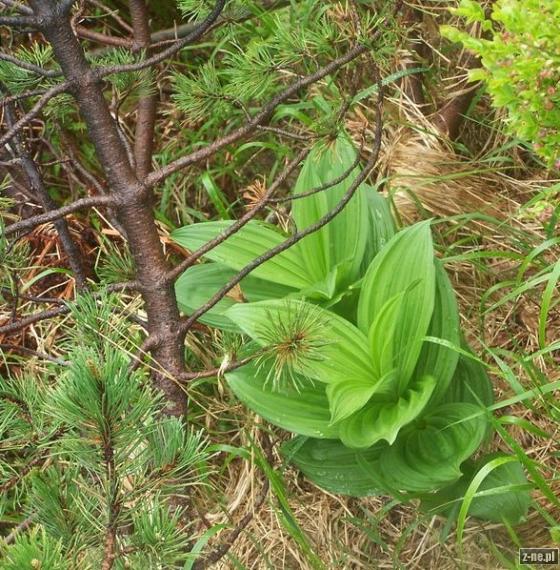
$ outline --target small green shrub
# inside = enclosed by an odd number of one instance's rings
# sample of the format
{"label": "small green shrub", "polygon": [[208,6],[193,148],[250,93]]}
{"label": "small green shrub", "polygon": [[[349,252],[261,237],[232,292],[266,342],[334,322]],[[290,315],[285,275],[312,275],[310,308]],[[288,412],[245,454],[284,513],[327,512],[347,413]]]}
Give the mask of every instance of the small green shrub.
{"label": "small green shrub", "polygon": [[488,19],[480,2],[473,0],[461,0],[455,14],[465,17],[469,23],[479,23],[483,32],[483,38],[474,37],[462,30],[449,26],[442,26],[442,35],[455,42],[460,42],[479,57],[483,66],[470,72],[471,80],[484,80],[495,107],[507,109],[509,130],[516,136],[533,144],[534,150],[551,165],[560,166],[560,94],[558,87],[560,76],[560,44],[557,31],[560,25],[560,5],[554,0],[496,0]]}
{"label": "small green shrub", "polygon": [[[236,298],[227,297],[205,315],[206,323],[250,337],[244,351],[255,358],[251,363],[225,375],[230,386],[239,399],[266,420],[297,435],[283,447],[284,455],[312,480],[329,491],[357,496],[385,493],[401,498],[426,497],[425,508],[449,515],[475,472],[468,461],[488,439],[490,428],[488,405],[492,404],[492,389],[484,367],[461,338],[457,302],[443,266],[435,257],[428,220],[397,232],[389,207],[376,190],[363,184],[343,211],[331,223],[265,263],[242,281]],[[175,285],[181,309],[190,314],[220,289],[241,268],[286,238],[274,226],[254,221],[206,255],[211,262],[189,268]],[[294,197],[336,178],[356,165],[356,152],[345,134],[333,141],[317,144],[306,160],[294,189]],[[293,201],[292,218],[298,231],[316,222],[338,202],[355,177],[351,174],[336,186]],[[178,229],[172,237],[181,245],[193,251],[222,232],[232,221],[200,223]],[[528,501],[513,502],[510,481],[511,470],[500,470],[483,489],[502,487],[491,500],[519,506],[503,511],[509,523],[518,523],[526,513]],[[473,514],[488,519],[482,496],[473,503]]]}

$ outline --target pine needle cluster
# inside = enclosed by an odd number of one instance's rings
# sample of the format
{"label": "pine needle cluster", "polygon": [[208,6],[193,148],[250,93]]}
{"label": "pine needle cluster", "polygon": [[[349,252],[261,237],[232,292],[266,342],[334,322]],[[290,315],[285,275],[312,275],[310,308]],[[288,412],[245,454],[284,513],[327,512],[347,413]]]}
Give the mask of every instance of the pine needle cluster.
{"label": "pine needle cluster", "polygon": [[0,379],[0,432],[1,436],[0,479],[2,521],[28,528],[15,533],[9,543],[0,547],[5,570],[28,568],[70,569],[77,568],[100,568],[109,555],[114,558],[114,568],[181,568],[190,557],[191,537],[184,498],[191,486],[203,483],[207,475],[208,451],[203,436],[186,428],[181,419],[163,416],[161,397],[152,389],[145,372],[131,370],[131,361],[123,345],[126,323],[122,315],[111,316],[115,299],[96,299],[86,296],[78,300],[73,308],[74,325],[70,338],[67,368],[54,366],[42,377],[9,375]]}

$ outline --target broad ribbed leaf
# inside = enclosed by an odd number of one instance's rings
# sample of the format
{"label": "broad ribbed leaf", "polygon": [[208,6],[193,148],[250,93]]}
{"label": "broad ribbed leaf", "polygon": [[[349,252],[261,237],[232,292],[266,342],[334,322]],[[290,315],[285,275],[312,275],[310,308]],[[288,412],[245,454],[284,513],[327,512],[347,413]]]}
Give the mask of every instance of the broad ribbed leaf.
{"label": "broad ribbed leaf", "polygon": [[305,365],[296,371],[325,383],[339,382],[343,380],[376,381],[365,336],[349,322],[335,314],[314,305],[299,300],[285,299],[247,304],[239,304],[232,307],[226,313],[231,320],[263,347],[279,346],[285,350],[296,350],[301,347],[300,354]]}
{"label": "broad ribbed leaf", "polygon": [[390,445],[394,442],[401,428],[416,419],[423,410],[430,398],[435,386],[435,378],[426,376],[411,384],[397,402],[378,402],[375,397],[364,407],[359,411],[339,424],[340,437],[343,443],[350,448],[361,449],[367,448],[382,440],[386,440]]}
{"label": "broad ribbed leaf", "polygon": [[[178,279],[175,284],[175,292],[179,307],[185,314],[189,315],[202,306],[232,278],[236,275],[236,271],[220,263],[208,263],[196,265],[186,270]],[[258,301],[274,298],[281,298],[292,294],[296,294],[297,290],[249,275],[241,281],[240,285],[200,318],[203,323],[226,330],[239,330],[228,317],[223,315],[224,311],[236,303],[245,299],[252,301]]]}
{"label": "broad ribbed leaf", "polygon": [[396,323],[392,338],[394,361],[394,366],[398,371],[398,379],[400,392],[404,390],[415,368],[422,346],[422,341],[428,329],[433,312],[435,292],[435,270],[429,222],[422,222],[404,230],[395,235],[373,261],[364,279],[358,306],[358,325],[361,331],[368,335],[372,323],[389,300],[402,293],[405,297],[399,313],[395,315]]}
{"label": "broad ribbed leaf", "polygon": [[286,385],[277,390],[267,378],[269,370],[264,366],[260,368],[254,364],[250,364],[239,369],[226,374],[226,378],[233,392],[246,406],[271,423],[291,432],[317,438],[338,438],[338,429],[330,425],[330,419],[329,406],[323,384],[317,382],[313,384],[302,378],[297,390],[293,385]]}
{"label": "broad ribbed leaf", "polygon": [[395,355],[395,332],[398,326],[399,320],[403,306],[406,300],[405,296],[406,292],[401,292],[391,298],[383,305],[370,326],[368,337],[369,337],[370,348],[377,377],[382,377],[391,374],[398,380],[396,372],[397,368],[396,357],[401,355]]}
{"label": "broad ribbed leaf", "polygon": [[[528,484],[522,465],[517,461],[511,461],[501,465],[490,471],[479,487],[477,493],[471,503],[468,511],[469,515],[482,520],[499,523],[506,522],[511,525],[516,525],[523,521],[531,504],[530,490],[519,488]],[[422,498],[422,508],[429,513],[456,517],[463,500],[465,493],[473,478],[484,465],[498,457],[506,457],[501,454],[492,454],[483,457],[475,463],[467,462],[463,468],[464,474],[458,482],[435,493],[429,494]]]}
{"label": "broad ribbed leaf", "polygon": [[330,406],[331,414],[331,421],[333,424],[346,418],[366,405],[376,390],[378,383],[372,383],[371,379],[367,379],[363,381],[350,379],[337,382],[328,385],[326,391]]}
{"label": "broad ribbed leaf", "polygon": [[378,189],[364,184],[365,189],[364,192],[368,209],[370,229],[368,233],[366,245],[362,262],[362,271],[365,273],[374,257],[379,253],[389,240],[393,237],[396,232],[395,224],[388,200],[376,190]]}
{"label": "broad ribbed leaf", "polygon": [[397,490],[416,492],[430,492],[443,487],[459,479],[462,475],[460,465],[475,452],[482,442],[486,431],[486,419],[483,411],[480,407],[470,404],[442,404],[432,413],[424,417],[416,424],[410,426],[406,433],[401,433],[395,442],[383,455],[380,460],[381,472]]}
{"label": "broad ribbed leaf", "polygon": [[297,466],[303,474],[320,487],[332,493],[361,497],[378,495],[383,493],[382,484],[376,475],[378,471],[378,458],[384,446],[380,445],[363,451],[358,451],[347,448],[340,441],[332,440],[307,439],[296,437],[282,446],[281,451],[283,456]]}
{"label": "broad ribbed leaf", "polygon": [[451,347],[460,347],[459,316],[455,295],[448,277],[442,264],[436,258],[435,263],[436,288],[434,309],[428,332],[428,336],[443,340],[451,346],[446,346],[432,342],[424,342],[414,374],[420,377],[426,374],[434,376],[436,380],[436,387],[430,404],[436,404],[441,400],[453,377],[459,357],[459,352]]}
{"label": "broad ribbed leaf", "polygon": [[[205,257],[214,261],[220,262],[237,271],[264,253],[286,240],[273,226],[256,221],[251,221],[218,246],[207,253]],[[256,277],[298,289],[304,288],[312,284],[313,280],[309,276],[297,245],[280,253],[256,268],[252,273]],[[171,238],[182,246],[192,251],[199,248],[226,230],[234,222],[228,221],[216,221],[189,225],[176,230],[171,234]]]}
{"label": "broad ribbed leaf", "polygon": [[[236,272],[221,264],[210,263],[197,265],[190,268],[179,277],[175,284],[175,293],[180,310],[188,315],[205,304]],[[200,318],[203,323],[226,330],[236,330],[237,328],[223,313],[236,302],[231,296],[227,296]]]}
{"label": "broad ribbed leaf", "polygon": [[[365,187],[361,186],[343,210],[329,224],[302,240],[300,247],[307,268],[314,281],[322,281],[334,267],[345,262],[342,277],[347,284],[357,279],[365,248],[369,229],[367,204],[365,197]],[[357,155],[352,142],[346,134],[342,134],[327,144],[319,142],[308,156],[294,189],[294,194],[304,193],[341,177],[355,163]],[[298,230],[304,229],[316,222],[336,206],[349,188],[359,172],[359,168],[354,168],[341,182],[325,190],[294,201],[292,207],[292,216]]]}
{"label": "broad ribbed leaf", "polygon": [[[471,403],[476,405],[489,406],[494,402],[492,385],[490,380],[483,365],[475,360],[466,356],[460,355],[454,376],[444,396],[442,401],[447,402],[462,402]],[[463,350],[471,352],[467,344],[463,341],[462,346]]]}

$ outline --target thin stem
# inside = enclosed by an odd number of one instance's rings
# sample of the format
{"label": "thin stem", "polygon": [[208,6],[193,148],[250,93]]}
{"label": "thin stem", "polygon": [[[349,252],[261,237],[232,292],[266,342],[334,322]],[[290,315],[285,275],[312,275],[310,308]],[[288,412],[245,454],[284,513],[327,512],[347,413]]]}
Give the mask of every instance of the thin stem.
{"label": "thin stem", "polygon": [[20,129],[38,116],[42,110],[49,102],[53,98],[67,91],[71,84],[67,80],[66,82],[56,85],[46,90],[29,112],[28,112],[17,121],[14,124],[0,139],[0,147],[2,147],[13,138]]}
{"label": "thin stem", "polygon": [[48,70],[44,68],[34,64],[21,60],[13,56],[4,53],[0,53],[0,60],[8,61],[18,67],[31,72],[35,73],[37,75],[48,78],[59,77],[62,75],[61,70]]}
{"label": "thin stem", "polygon": [[222,243],[231,236],[236,233],[260,212],[265,208],[270,198],[277,189],[285,182],[288,177],[308,154],[310,149],[304,149],[283,169],[281,173],[255,206],[235,222],[213,239],[208,242],[192,253],[169,273],[168,272],[167,278],[174,281],[181,273],[193,264],[204,255]]}
{"label": "thin stem", "polygon": [[110,66],[101,69],[97,71],[99,78],[104,78],[112,74],[138,71],[152,67],[164,61],[179,51],[184,47],[202,37],[206,33],[217,19],[225,6],[225,0],[217,0],[213,9],[206,19],[199,24],[195,29],[182,39],[176,41],[173,45],[153,56],[136,63]]}
{"label": "thin stem", "polygon": [[115,205],[117,201],[114,196],[94,196],[76,200],[76,201],[63,207],[16,222],[8,226],[4,230],[4,234],[7,236],[15,233],[27,231],[39,225],[60,219],[67,215],[84,208],[100,206],[111,206]]}
{"label": "thin stem", "polygon": [[[50,196],[44,184],[43,179],[35,162],[26,147],[23,143],[19,132],[14,136],[13,143],[14,149],[17,156],[20,160],[22,169],[28,181],[29,186],[33,194],[37,196],[44,209],[52,212],[56,210],[56,205],[54,201]],[[54,222],[57,231],[64,251],[68,259],[69,264],[74,274],[77,288],[82,289],[86,288],[87,284],[87,279],[82,260],[82,254],[72,238],[67,224],[63,217]],[[5,106],[5,113],[6,121],[9,127],[13,125],[15,121],[12,105]]]}

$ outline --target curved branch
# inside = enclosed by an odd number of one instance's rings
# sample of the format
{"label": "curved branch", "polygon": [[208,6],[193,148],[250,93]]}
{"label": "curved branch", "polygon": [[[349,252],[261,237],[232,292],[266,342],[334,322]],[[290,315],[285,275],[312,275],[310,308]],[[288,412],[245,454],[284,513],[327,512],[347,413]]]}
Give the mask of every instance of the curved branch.
{"label": "curved branch", "polygon": [[270,198],[279,186],[282,185],[299,164],[309,154],[309,149],[304,149],[286,166],[256,205],[235,222],[213,239],[209,241],[191,254],[177,266],[166,275],[167,279],[174,280],[184,271],[205,254],[222,243],[232,235],[236,233],[260,212],[265,208]]}
{"label": "curved branch", "polygon": [[111,206],[116,204],[116,200],[114,196],[94,196],[77,200],[70,204],[43,214],[36,215],[12,224],[8,226],[4,229],[4,235],[10,235],[19,232],[29,230],[39,225],[60,219],[67,215],[84,208],[99,206]]}
{"label": "curved branch", "polygon": [[27,26],[36,27],[37,25],[37,21],[34,17],[26,16],[5,16],[0,18],[0,25],[12,27],[23,27]]}
{"label": "curved branch", "polygon": [[18,94],[2,97],[0,100],[0,106],[3,106],[12,102],[18,101],[22,99],[28,98],[45,94],[46,90],[41,88],[42,89],[37,89],[25,91]]}
{"label": "curved branch", "polygon": [[21,60],[13,56],[4,53],[0,53],[0,59],[11,63],[22,69],[35,73],[37,75],[48,78],[59,77],[63,74],[60,70],[48,70],[44,68],[34,64]]}
{"label": "curved branch", "polygon": [[212,11],[205,20],[198,25],[199,26],[182,39],[178,40],[172,46],[153,56],[141,61],[135,63],[129,64],[110,66],[98,69],[97,74],[100,79],[116,73],[133,72],[149,68],[162,62],[179,51],[187,45],[199,39],[215,22],[221,13],[225,5],[225,0],[217,0],[217,1]]}
{"label": "curved branch", "polygon": [[20,2],[13,0],[0,0],[0,3],[17,11],[22,14],[33,15],[33,10]]}

